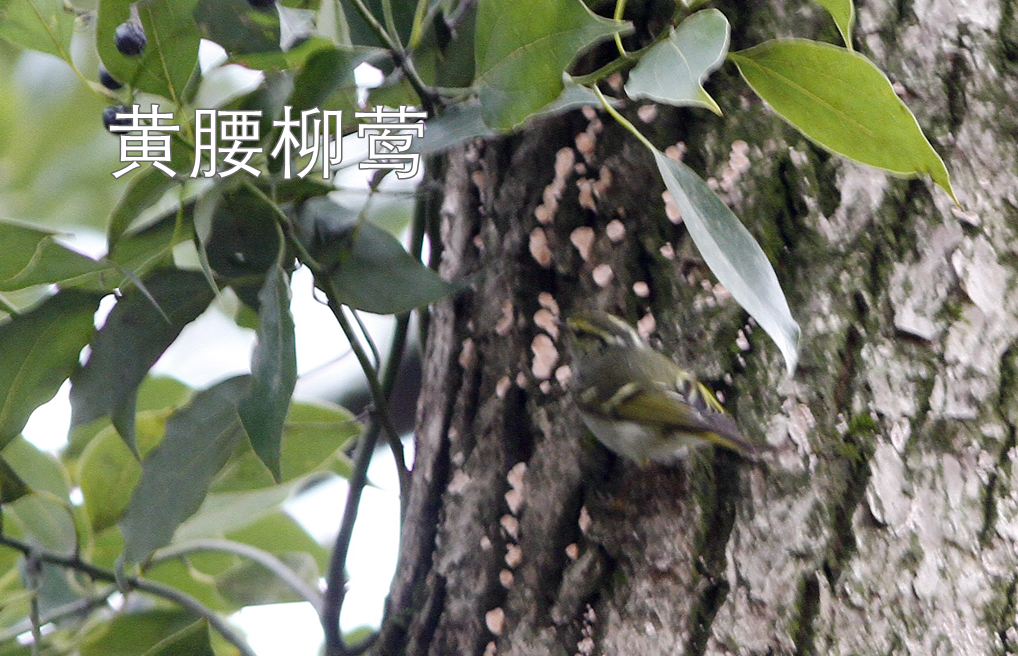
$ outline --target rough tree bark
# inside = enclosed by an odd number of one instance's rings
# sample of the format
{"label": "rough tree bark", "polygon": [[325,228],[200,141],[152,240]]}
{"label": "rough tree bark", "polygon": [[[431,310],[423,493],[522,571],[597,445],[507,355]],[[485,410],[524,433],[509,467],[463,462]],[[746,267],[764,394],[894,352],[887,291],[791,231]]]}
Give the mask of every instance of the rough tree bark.
{"label": "rough tree bark", "polygon": [[[680,226],[666,219],[654,165],[637,143],[600,114],[576,112],[534,124],[513,137],[461,147],[445,159],[441,236],[443,276],[473,276],[473,291],[435,307],[430,325],[409,514],[379,653],[451,654],[1000,654],[1017,652],[1018,518],[1015,429],[1018,418],[1018,290],[1018,155],[1015,111],[1018,29],[1011,1],[860,1],[855,45],[889,74],[950,168],[963,212],[928,181],[903,181],[823,153],[782,123],[731,76],[714,88],[726,117],[663,109],[642,126],[661,147],[683,141],[686,161],[709,177],[771,256],[803,332],[801,363],[790,380],[776,349],[707,273]],[[642,468],[606,453],[583,430],[566,390],[567,355],[548,313],[598,306],[640,320],[658,344],[720,387],[744,431],[777,449],[766,463],[745,463],[726,453],[705,451],[677,467]],[[775,1],[726,8],[745,47],[779,31],[837,38],[815,6]],[[563,189],[553,213],[547,210],[558,184]]]}

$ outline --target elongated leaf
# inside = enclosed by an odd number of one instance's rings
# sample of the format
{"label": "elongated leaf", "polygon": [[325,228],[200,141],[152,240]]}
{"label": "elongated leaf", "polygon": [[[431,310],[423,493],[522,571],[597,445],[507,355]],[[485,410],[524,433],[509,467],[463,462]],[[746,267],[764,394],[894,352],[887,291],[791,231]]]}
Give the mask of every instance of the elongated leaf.
{"label": "elongated leaf", "polygon": [[305,203],[299,216],[299,227],[309,249],[329,271],[340,302],[360,310],[382,314],[397,314],[435,301],[451,293],[455,288],[408,254],[396,238],[384,230],[368,222],[360,222],[348,211],[325,198],[312,198]]}
{"label": "elongated leaf", "polygon": [[[137,89],[162,96],[178,104],[182,101],[184,90],[197,65],[198,46],[202,36],[192,15],[197,0],[176,0],[172,2],[145,0],[135,3],[148,41],[141,55],[125,56],[116,49],[114,36],[116,28],[130,18],[130,7],[135,0],[99,0],[96,43],[102,62],[113,77]],[[162,106],[160,112],[173,111],[172,107]],[[177,117],[178,125],[185,117]]]}
{"label": "elongated leaf", "polygon": [[16,290],[39,284],[61,283],[65,287],[108,268],[107,266],[66,248],[55,241],[56,233],[18,222],[0,219],[0,242],[4,248],[4,254],[0,261],[0,291]]}
{"label": "elongated leaf", "polygon": [[24,47],[48,53],[70,62],[70,45],[74,29],[74,16],[65,10],[63,0],[0,0],[0,37]]}
{"label": "elongated leaf", "polygon": [[822,6],[827,10],[834,20],[843,39],[847,49],[852,50],[851,35],[855,17],[854,4],[853,0],[815,0],[818,4]]}
{"label": "elongated leaf", "polygon": [[[199,316],[213,299],[214,293],[201,273],[176,269],[162,269],[147,278],[144,285],[147,294],[138,288],[130,291],[117,303],[93,342],[88,362],[72,378],[71,400],[72,408],[72,426],[87,423],[104,416],[128,413],[133,415],[134,394],[150,368],[186,325]],[[122,436],[132,450],[136,451],[130,421],[122,425],[125,432]]]}
{"label": "elongated leaf", "polygon": [[71,555],[77,550],[77,538],[74,521],[68,506],[42,494],[32,493],[18,499],[4,508],[5,532],[9,523],[15,525],[20,533],[31,543],[60,554]]}
{"label": "elongated leaf", "polygon": [[718,279],[741,305],[773,339],[783,354],[788,372],[793,373],[797,362],[800,330],[792,316],[776,275],[766,256],[756,241],[734,214],[717,196],[698,175],[682,163],[674,161],[655,149],[654,157],[666,186],[680,211],[685,225],[706,263]]}
{"label": "elongated leaf", "polygon": [[511,129],[557,98],[563,89],[562,75],[577,55],[600,39],[626,29],[627,24],[595,16],[580,0],[481,0],[478,7],[475,43],[476,78],[485,124],[499,130]]}
{"label": "elongated leaf", "polygon": [[[343,477],[349,477],[352,464],[342,449],[350,440],[360,434],[361,424],[346,410],[340,406],[295,402],[291,403],[283,429],[281,444],[281,481],[289,482],[313,473],[331,472]],[[276,481],[268,474],[265,466],[252,449],[242,449],[233,455],[227,465],[213,483],[212,492],[226,492],[258,489],[272,485]]]}
{"label": "elongated leaf", "polygon": [[209,494],[198,512],[181,525],[176,537],[182,541],[211,537],[221,537],[228,533],[240,530],[257,522],[270,513],[277,511],[296,489],[303,486],[309,479],[298,479],[287,483],[256,490],[247,491]]}
{"label": "elongated leaf", "polygon": [[149,167],[137,174],[130,182],[128,188],[115,207],[110,217],[107,233],[111,252],[115,249],[120,238],[128,229],[132,222],[146,210],[160,200],[168,190],[180,183],[154,167]]}
{"label": "elongated leaf", "polygon": [[26,483],[22,481],[12,467],[0,455],[0,504],[8,504],[30,493],[30,491]]}
{"label": "elongated leaf", "polygon": [[40,450],[22,437],[17,437],[2,450],[2,457],[18,477],[34,492],[46,493],[54,499],[68,501],[70,488],[69,476],[63,465],[53,456]]}
{"label": "elongated leaf", "polygon": [[270,269],[259,296],[259,322],[257,340],[252,359],[251,392],[240,404],[239,413],[254,450],[278,483],[281,476],[281,442],[284,423],[297,377],[294,328],[290,307],[289,277],[278,264]]}
{"label": "elongated leaf", "polygon": [[273,6],[269,12],[256,8],[245,0],[197,0],[194,12],[194,19],[206,38],[220,45],[231,55],[239,55],[270,52],[280,52],[280,27],[278,14]]}
{"label": "elongated leaf", "polygon": [[215,652],[212,647],[207,619],[202,618],[189,626],[167,637],[145,652],[143,656],[215,656]]}
{"label": "elongated leaf", "polygon": [[702,84],[706,77],[723,63],[729,46],[730,26],[724,15],[716,9],[706,9],[692,15],[680,23],[666,40],[660,42],[650,49],[631,72],[625,88],[628,95],[634,98],[644,97],[670,104],[705,107],[720,116],[722,110],[703,88]]}
{"label": "elongated leaf", "polygon": [[248,392],[251,380],[243,375],[220,383],[196,395],[190,404],[169,417],[162,443],[142,462],[142,475],[119,525],[124,536],[124,558],[129,562],[143,562],[157,549],[169,544],[178,526],[197,511],[206,497],[209,485],[245,434],[236,410],[239,402]]}
{"label": "elongated leaf", "polygon": [[[77,464],[77,478],[84,500],[84,510],[95,535],[119,521],[135,487],[140,479],[142,470],[136,455],[130,450],[113,427],[107,426],[92,439],[82,452]],[[136,429],[138,450],[143,456],[148,454],[162,438],[167,420],[172,413],[172,408],[138,412]]]}
{"label": "elongated leaf", "polygon": [[60,386],[78,364],[79,353],[88,342],[94,331],[93,317],[102,294],[65,290],[51,297],[30,312],[17,316],[0,326],[0,427],[0,449],[20,433],[32,412],[39,406],[52,398]]}
{"label": "elongated leaf", "polygon": [[119,614],[114,615],[103,631],[93,632],[90,639],[81,648],[81,656],[138,656],[161,642],[165,638],[185,629],[194,621],[194,617],[186,611],[175,609],[157,609],[145,611]]}
{"label": "elongated leaf", "polygon": [[884,74],[860,54],[819,42],[793,39],[769,41],[750,49],[729,54],[745,79],[764,100],[787,121],[824,148],[858,161],[904,175],[928,174],[954,199],[946,166],[923,134],[915,118],[895,93]]}

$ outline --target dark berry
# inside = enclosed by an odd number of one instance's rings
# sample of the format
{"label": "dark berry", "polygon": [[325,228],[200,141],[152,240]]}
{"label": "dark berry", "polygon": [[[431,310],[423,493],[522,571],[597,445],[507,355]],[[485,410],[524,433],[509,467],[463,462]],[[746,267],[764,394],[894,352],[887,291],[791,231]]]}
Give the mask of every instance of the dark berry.
{"label": "dark berry", "polygon": [[117,26],[115,33],[115,37],[114,41],[117,48],[124,56],[136,56],[141,54],[145,48],[147,41],[142,24],[135,22],[127,21]]}
{"label": "dark berry", "polygon": [[112,76],[100,62],[98,70],[98,78],[101,84],[107,88],[114,91],[121,89],[124,85]]}
{"label": "dark berry", "polygon": [[275,0],[248,0],[250,5],[255,8],[260,9],[268,9],[273,7],[275,3]]}
{"label": "dark berry", "polygon": [[125,105],[112,105],[106,107],[103,111],[103,122],[108,132],[112,126],[128,126],[132,124],[132,120],[125,118],[117,118],[117,113],[124,114],[130,113],[130,111]]}

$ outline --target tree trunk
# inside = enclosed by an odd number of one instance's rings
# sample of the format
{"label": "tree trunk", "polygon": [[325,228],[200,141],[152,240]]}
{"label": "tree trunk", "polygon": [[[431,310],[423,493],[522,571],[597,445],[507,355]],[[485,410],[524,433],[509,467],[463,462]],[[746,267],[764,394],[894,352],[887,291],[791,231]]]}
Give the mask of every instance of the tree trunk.
{"label": "tree trunk", "polygon": [[[1015,110],[1018,33],[1013,2],[869,2],[860,5],[854,45],[890,75],[952,172],[962,211],[927,180],[900,180],[822,152],[770,113],[727,67],[711,79],[726,117],[664,108],[631,119],[662,148],[682,142],[687,163],[709,178],[768,252],[803,331],[800,365],[789,379],[777,348],[711,278],[684,231],[665,216],[661,182],[649,156],[636,141],[600,112],[577,112],[533,123],[512,137],[457,148],[445,160],[441,237],[441,274],[474,282],[471,291],[435,307],[430,323],[408,520],[378,653],[440,656],[492,654],[998,654],[1018,652],[1015,592],[1018,581],[1018,481],[1012,474],[1018,413],[1016,182]],[[568,394],[568,357],[554,317],[592,306],[623,315],[651,334],[651,341],[719,388],[744,432],[775,447],[773,458],[749,463],[723,451],[701,450],[675,467],[642,467],[609,454],[584,430]],[[783,30],[835,41],[833,26],[817,7],[773,1],[752,11],[739,2],[727,10],[739,50]]]}

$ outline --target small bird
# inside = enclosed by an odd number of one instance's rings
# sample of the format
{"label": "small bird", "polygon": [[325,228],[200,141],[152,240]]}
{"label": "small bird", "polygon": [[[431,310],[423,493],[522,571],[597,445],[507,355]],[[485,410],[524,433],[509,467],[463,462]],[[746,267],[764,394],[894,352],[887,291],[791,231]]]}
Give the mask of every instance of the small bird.
{"label": "small bird", "polygon": [[662,354],[652,349],[633,327],[623,320],[604,312],[595,311],[575,314],[567,320],[573,374],[572,393],[583,420],[592,433],[609,449],[642,465],[652,462],[667,463],[682,457],[689,448],[710,443],[718,445],[744,455],[754,454],[759,449],[743,437],[732,417],[725,411],[712,392],[687,371]]}

